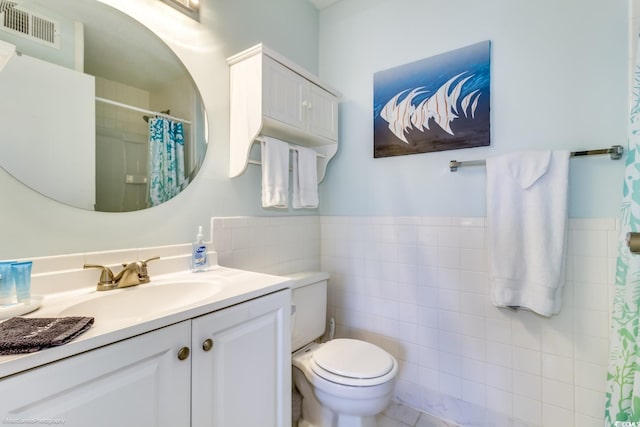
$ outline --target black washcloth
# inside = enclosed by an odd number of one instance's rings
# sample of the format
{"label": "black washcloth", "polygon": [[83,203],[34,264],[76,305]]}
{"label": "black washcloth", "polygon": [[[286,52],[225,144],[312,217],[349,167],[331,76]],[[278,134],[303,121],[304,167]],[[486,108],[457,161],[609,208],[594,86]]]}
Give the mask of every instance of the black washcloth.
{"label": "black washcloth", "polygon": [[35,352],[50,347],[66,344],[89,329],[94,321],[94,317],[34,318],[14,317],[0,323],[0,355],[8,355]]}

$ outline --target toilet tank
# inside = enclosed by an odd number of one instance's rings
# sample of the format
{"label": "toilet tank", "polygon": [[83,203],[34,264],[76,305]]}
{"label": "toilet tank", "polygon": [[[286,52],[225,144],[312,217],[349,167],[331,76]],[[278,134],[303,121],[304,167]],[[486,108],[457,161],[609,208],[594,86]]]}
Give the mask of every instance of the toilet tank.
{"label": "toilet tank", "polygon": [[329,274],[325,272],[306,272],[287,275],[286,277],[293,279],[291,290],[292,305],[296,308],[292,310],[291,327],[292,351],[297,350],[324,334],[326,322],[327,292],[327,281],[329,278]]}

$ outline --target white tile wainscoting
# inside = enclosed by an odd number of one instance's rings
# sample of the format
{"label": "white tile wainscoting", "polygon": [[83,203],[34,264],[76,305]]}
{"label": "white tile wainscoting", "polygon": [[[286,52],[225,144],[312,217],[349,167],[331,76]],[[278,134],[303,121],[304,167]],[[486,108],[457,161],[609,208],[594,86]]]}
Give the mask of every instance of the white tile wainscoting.
{"label": "white tile wainscoting", "polygon": [[283,274],[301,271],[320,271],[320,227],[319,216],[297,216],[295,217],[215,217],[211,219],[212,241],[212,248],[217,251],[220,265],[271,274]]}
{"label": "white tile wainscoting", "polygon": [[412,407],[465,426],[601,426],[604,403],[610,312],[617,247],[616,219],[570,219],[569,226],[567,273],[563,308],[560,315],[547,319],[526,311],[493,308],[488,296],[485,218],[304,216],[300,217],[212,218],[213,241],[222,265],[276,274],[321,269],[331,274],[329,289],[329,314],[336,319],[338,335],[362,338],[379,345],[397,357],[402,364],[395,399]]}

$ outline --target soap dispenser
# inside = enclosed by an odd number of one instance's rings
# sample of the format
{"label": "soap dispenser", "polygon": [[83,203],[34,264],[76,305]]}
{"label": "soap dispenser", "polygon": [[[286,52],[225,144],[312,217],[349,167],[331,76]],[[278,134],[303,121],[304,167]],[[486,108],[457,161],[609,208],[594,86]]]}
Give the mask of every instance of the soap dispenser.
{"label": "soap dispenser", "polygon": [[191,271],[198,272],[207,271],[209,267],[208,249],[203,237],[202,226],[199,226],[198,232],[195,240],[192,245],[192,250]]}

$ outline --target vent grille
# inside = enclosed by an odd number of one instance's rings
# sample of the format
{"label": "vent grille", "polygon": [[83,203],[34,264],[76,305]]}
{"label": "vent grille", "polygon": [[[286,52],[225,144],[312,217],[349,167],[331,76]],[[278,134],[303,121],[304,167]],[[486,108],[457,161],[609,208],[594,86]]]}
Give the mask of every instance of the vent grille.
{"label": "vent grille", "polygon": [[53,47],[59,47],[58,34],[58,23],[46,17],[18,8],[16,3],[8,0],[0,0],[0,29]]}
{"label": "vent grille", "polygon": [[36,16],[32,16],[32,24],[31,33],[33,37],[34,37],[52,44],[55,44],[56,34],[56,27],[55,23],[46,19]]}
{"label": "vent grille", "polygon": [[8,10],[14,8],[17,4],[14,2],[6,0],[0,0],[0,13],[3,13]]}

